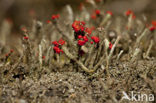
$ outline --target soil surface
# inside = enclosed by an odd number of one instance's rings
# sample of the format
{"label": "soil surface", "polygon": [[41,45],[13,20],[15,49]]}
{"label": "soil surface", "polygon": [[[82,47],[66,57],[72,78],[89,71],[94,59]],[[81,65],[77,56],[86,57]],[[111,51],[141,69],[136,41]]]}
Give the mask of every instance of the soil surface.
{"label": "soil surface", "polygon": [[[152,94],[156,96],[156,61],[155,59],[151,59],[149,60],[139,60],[136,64],[136,61],[134,64],[127,62],[127,61],[114,64],[110,66],[110,77],[106,76],[104,71],[100,77],[92,76],[87,75],[83,73],[74,72],[59,72],[47,74],[43,74],[39,79],[34,77],[26,77],[24,80],[20,81],[20,79],[9,78],[10,80],[3,84],[0,84],[0,102],[3,103],[116,103],[120,102],[123,103],[130,103],[130,101],[126,100],[121,100],[122,96],[123,96],[122,92],[124,91],[128,93],[132,92],[131,91],[143,93]],[[147,103],[146,101],[144,102],[140,102],[143,103]],[[61,68],[64,69],[69,69],[67,68]]]}

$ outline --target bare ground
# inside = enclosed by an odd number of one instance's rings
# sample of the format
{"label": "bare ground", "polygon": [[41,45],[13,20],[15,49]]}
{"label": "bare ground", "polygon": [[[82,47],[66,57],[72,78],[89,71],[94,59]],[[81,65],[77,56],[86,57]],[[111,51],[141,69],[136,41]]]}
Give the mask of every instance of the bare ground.
{"label": "bare ground", "polygon": [[[75,72],[58,72],[47,74],[46,73],[42,75],[39,79],[34,77],[27,77],[23,80],[21,82],[19,78],[9,78],[6,83],[0,85],[0,102],[3,103],[58,103],[113,103],[118,102],[125,103],[129,103],[129,101],[123,100],[121,101],[122,96],[122,91],[124,91],[128,93],[132,91],[156,95],[156,61],[155,59],[151,59],[149,60],[139,60],[136,64],[136,62],[133,64],[126,61],[118,63],[112,64],[109,69],[111,74],[110,78],[106,77],[105,72],[99,77],[91,76],[86,75],[86,74]],[[70,69],[68,68],[61,68],[64,69]],[[4,76],[7,76],[7,72],[6,75]]]}

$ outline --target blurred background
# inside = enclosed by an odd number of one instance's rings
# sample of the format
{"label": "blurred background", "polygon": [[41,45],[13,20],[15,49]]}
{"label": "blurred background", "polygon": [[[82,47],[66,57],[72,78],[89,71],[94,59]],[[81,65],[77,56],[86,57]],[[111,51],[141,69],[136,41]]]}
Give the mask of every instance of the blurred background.
{"label": "blurred background", "polygon": [[[29,25],[33,17],[34,18],[35,18],[42,21],[47,20],[52,14],[60,12],[65,5],[69,4],[73,8],[74,12],[78,12],[79,10],[80,5],[83,3],[84,6],[89,7],[91,6],[86,2],[91,0],[0,0],[0,24],[5,19],[9,20],[13,25],[13,32],[18,32],[19,30],[19,26],[24,24],[25,25]],[[139,14],[144,13],[149,19],[150,20],[156,19],[156,0],[103,0],[105,4],[104,7],[106,10],[110,10],[114,13],[120,14],[124,12],[129,9],[131,9],[137,14]],[[100,0],[94,0],[97,2],[102,1]]]}

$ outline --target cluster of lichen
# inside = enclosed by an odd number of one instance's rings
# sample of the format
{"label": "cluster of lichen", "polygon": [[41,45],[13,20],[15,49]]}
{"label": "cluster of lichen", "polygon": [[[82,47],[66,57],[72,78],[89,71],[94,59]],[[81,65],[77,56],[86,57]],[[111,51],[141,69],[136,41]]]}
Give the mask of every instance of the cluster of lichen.
{"label": "cluster of lichen", "polygon": [[[28,27],[29,29],[25,27],[21,27],[22,38],[16,39],[18,45],[11,46],[6,44],[9,42],[10,33],[8,32],[11,28],[11,24],[5,20],[2,26],[1,35],[1,47],[0,51],[2,60],[1,59],[0,68],[2,68],[1,75],[2,79],[6,68],[10,68],[8,73],[14,75],[18,74],[24,78],[27,74],[28,76],[39,75],[38,77],[44,72],[49,73],[53,71],[57,71],[58,68],[64,69],[65,67],[69,67],[78,71],[84,71],[88,74],[98,76],[106,71],[106,72],[109,77],[109,65],[113,62],[119,62],[122,56],[127,56],[127,60],[131,62],[136,62],[139,58],[148,59],[150,58],[150,53],[153,52],[152,48],[155,41],[155,32],[156,26],[154,20],[147,28],[146,22],[135,16],[135,13],[130,10],[126,11],[122,16],[114,14],[110,11],[104,11],[101,7],[97,8],[94,4],[91,12],[84,7],[80,13],[81,14],[74,14],[70,6],[66,6],[65,10],[67,14],[66,15],[60,14],[52,15],[51,20],[47,20],[47,23],[42,22],[35,19],[34,18],[32,27]],[[19,68],[22,65],[24,69],[25,69],[23,74]],[[14,49],[9,54],[7,53],[9,49]],[[101,68],[104,67],[104,69]]]}

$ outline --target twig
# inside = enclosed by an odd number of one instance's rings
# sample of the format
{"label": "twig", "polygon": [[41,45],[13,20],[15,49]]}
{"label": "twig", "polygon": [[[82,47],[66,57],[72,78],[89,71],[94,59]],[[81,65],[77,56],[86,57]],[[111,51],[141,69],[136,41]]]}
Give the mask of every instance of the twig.
{"label": "twig", "polygon": [[[109,42],[106,38],[104,41],[105,45],[105,55],[103,55],[95,66],[94,65],[93,71],[96,71],[97,69],[105,60],[104,58],[106,54],[106,59],[107,57],[108,58],[108,54],[107,50],[108,48]],[[104,72],[99,73],[101,74],[95,75],[98,76],[100,75]],[[108,69],[106,69],[107,74],[108,73]],[[103,71],[104,71],[104,70],[103,69]],[[107,59],[107,60],[108,60],[108,59]]]}
{"label": "twig", "polygon": [[40,43],[39,48],[39,57],[40,69],[42,68],[42,63],[43,65],[42,60],[42,47]]}
{"label": "twig", "polygon": [[97,51],[96,60],[94,63],[97,63],[100,57],[102,52],[104,52],[102,50],[103,44],[104,46],[104,41],[101,41],[100,45],[99,43],[99,47]]}
{"label": "twig", "polygon": [[89,64],[89,68],[93,68],[94,63],[96,58],[97,53],[95,52],[92,56],[90,61]]}
{"label": "twig", "polygon": [[141,35],[137,38],[136,42],[136,46],[140,43],[141,39],[146,35],[147,35],[148,30],[149,32],[148,28],[146,28]]}
{"label": "twig", "polygon": [[133,21],[134,21],[132,17],[134,15],[130,15],[128,19],[128,21],[127,25],[128,29],[132,27]]}
{"label": "twig", "polygon": [[121,50],[117,57],[116,61],[118,61],[119,60],[121,56],[124,51],[125,50]]}
{"label": "twig", "polygon": [[84,71],[88,73],[92,73],[93,71],[94,70],[90,70],[80,61],[79,61],[76,59],[75,58],[71,53],[69,53],[68,49],[64,46],[61,48],[63,49],[66,56],[76,62]]}
{"label": "twig", "polygon": [[50,58],[49,60],[50,56],[51,46],[50,46],[47,51],[45,60],[45,64],[46,62],[48,66],[49,64]]}
{"label": "twig", "polygon": [[[110,63],[110,60],[112,56],[116,46],[117,45],[120,39],[120,36],[118,36],[108,56],[108,54],[106,54],[107,56],[106,57],[107,59],[106,59],[106,72],[107,72],[108,77],[110,77],[110,74],[109,74],[109,63]],[[107,47],[108,48],[108,47]],[[107,51],[107,50],[106,50]],[[107,52],[106,53],[107,53]]]}
{"label": "twig", "polygon": [[96,71],[99,66],[103,63],[105,59],[103,58],[106,56],[103,55],[95,66],[94,65],[93,71]]}
{"label": "twig", "polygon": [[148,58],[153,45],[153,40],[151,40],[150,44],[146,53],[144,57],[147,58]]}
{"label": "twig", "polygon": [[100,24],[100,26],[102,26],[106,24],[107,22],[111,17],[110,13],[109,15],[108,13],[105,18],[104,16],[104,18]]}
{"label": "twig", "polygon": [[113,45],[108,57],[108,60],[110,60],[110,58],[111,58],[116,46],[118,43],[120,39],[120,36],[118,36],[114,44],[115,45]]}
{"label": "twig", "polygon": [[132,56],[131,61],[132,62],[134,62],[137,58],[138,54],[141,52],[140,48],[136,48]]}
{"label": "twig", "polygon": [[90,50],[89,48],[88,56],[86,60],[84,65],[87,66],[92,56],[93,51],[94,49],[94,45],[91,45]]}
{"label": "twig", "polygon": [[32,53],[31,49],[32,51],[29,39],[28,34],[25,32],[24,31],[23,37],[27,37],[28,39],[23,39],[23,43],[24,45],[23,44],[24,49],[23,53],[24,51],[24,57],[23,57],[25,65],[26,64],[28,64],[32,62],[32,57],[33,59],[32,54]]}

